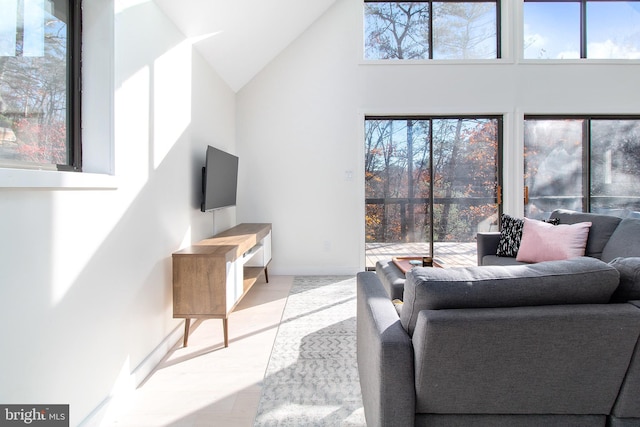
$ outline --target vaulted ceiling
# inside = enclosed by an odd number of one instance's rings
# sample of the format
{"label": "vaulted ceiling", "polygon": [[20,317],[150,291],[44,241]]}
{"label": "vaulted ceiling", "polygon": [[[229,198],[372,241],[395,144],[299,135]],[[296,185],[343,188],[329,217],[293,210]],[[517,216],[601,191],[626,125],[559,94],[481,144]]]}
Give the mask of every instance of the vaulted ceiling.
{"label": "vaulted ceiling", "polygon": [[194,46],[233,90],[237,92],[265,66],[302,33],[337,0],[153,0],[186,36],[196,41]]}

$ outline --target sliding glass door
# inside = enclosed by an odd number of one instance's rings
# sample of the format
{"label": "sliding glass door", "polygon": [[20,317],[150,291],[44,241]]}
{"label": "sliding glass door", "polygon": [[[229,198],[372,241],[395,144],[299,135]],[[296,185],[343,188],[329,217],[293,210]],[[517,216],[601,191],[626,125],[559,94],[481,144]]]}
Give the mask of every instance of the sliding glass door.
{"label": "sliding glass door", "polygon": [[640,216],[640,156],[640,118],[630,117],[545,117],[527,116],[525,120],[524,148],[525,184],[525,216],[542,219],[547,218],[552,210],[560,208],[578,211]]}
{"label": "sliding glass door", "polygon": [[366,251],[368,268],[373,267],[376,260],[398,256],[435,257],[446,263],[475,263],[475,233],[480,230],[497,229],[498,205],[501,119],[497,117],[366,117],[365,122],[365,157]]}

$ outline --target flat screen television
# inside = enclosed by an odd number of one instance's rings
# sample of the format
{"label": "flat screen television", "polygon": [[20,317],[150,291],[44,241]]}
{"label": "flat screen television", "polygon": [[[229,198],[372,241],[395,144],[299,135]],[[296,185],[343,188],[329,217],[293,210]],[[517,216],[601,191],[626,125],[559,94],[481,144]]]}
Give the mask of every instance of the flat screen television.
{"label": "flat screen television", "polygon": [[206,156],[205,165],[202,170],[202,198],[201,211],[205,212],[213,210],[236,205],[237,183],[239,161],[238,157],[209,145],[206,151]]}

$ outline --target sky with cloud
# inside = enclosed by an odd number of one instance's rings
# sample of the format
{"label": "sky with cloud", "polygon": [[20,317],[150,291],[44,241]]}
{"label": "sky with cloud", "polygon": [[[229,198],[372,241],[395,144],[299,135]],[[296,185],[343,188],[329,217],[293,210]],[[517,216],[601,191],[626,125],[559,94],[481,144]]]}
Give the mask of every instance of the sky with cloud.
{"label": "sky with cloud", "polygon": [[[525,35],[524,33],[525,50],[524,57],[528,59],[568,59],[580,57],[580,8],[578,2],[524,2]],[[587,57],[592,58],[613,58],[640,59],[640,1],[593,1],[587,3]]]}

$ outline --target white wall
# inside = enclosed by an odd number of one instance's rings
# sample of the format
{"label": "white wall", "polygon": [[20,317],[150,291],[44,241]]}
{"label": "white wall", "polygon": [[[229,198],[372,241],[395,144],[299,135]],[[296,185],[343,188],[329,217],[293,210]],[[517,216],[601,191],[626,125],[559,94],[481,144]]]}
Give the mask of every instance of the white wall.
{"label": "white wall", "polygon": [[243,167],[240,178],[241,190],[239,194],[238,222],[271,222],[273,227],[273,258],[270,269],[276,274],[352,273],[358,268],[360,242],[363,236],[364,194],[360,184],[361,146],[357,141],[360,130],[361,75],[359,68],[359,41],[358,29],[361,10],[357,1],[340,1],[237,94],[237,133],[238,149]]}
{"label": "white wall", "polygon": [[[235,210],[230,209],[215,216],[199,212],[200,173],[207,143],[235,152],[235,96],[152,2],[85,0],[85,53],[84,136],[88,154],[112,155],[115,178],[109,179],[115,188],[93,189],[0,188],[0,300],[2,351],[0,358],[0,402],[22,404],[70,403],[72,427],[79,424],[95,411],[86,424],[95,424],[107,412],[110,395],[143,379],[153,360],[163,354],[181,336],[180,320],[172,318],[171,252],[235,224]],[[106,33],[91,31],[95,28],[106,29]]]}
{"label": "white wall", "polygon": [[[329,274],[353,272],[364,269],[364,234],[363,117],[367,114],[503,114],[505,134],[505,213],[522,214],[522,118],[525,113],[585,113],[640,114],[640,94],[639,64],[619,61],[584,64],[580,62],[546,65],[516,60],[516,43],[506,43],[502,60],[472,64],[444,62],[405,64],[363,63],[362,56],[362,2],[358,0],[338,0],[330,10],[237,94],[238,149],[243,163],[250,171],[244,170],[238,213],[238,221],[267,221],[273,223],[274,255],[271,268],[274,274]],[[515,25],[521,2],[505,2],[503,29],[506,34],[517,34],[522,31]]]}

